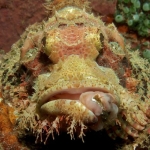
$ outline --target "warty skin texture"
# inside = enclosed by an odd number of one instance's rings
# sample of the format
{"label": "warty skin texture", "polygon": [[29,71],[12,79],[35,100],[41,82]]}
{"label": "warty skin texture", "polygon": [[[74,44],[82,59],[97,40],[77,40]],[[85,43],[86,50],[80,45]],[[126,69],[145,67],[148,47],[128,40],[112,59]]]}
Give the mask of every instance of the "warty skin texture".
{"label": "warty skin texture", "polygon": [[[119,34],[114,24],[105,25],[100,18],[95,17],[89,13],[89,8],[85,1],[81,2],[85,5],[80,5],[80,1],[66,1],[58,3],[56,1],[46,4],[47,9],[52,10],[52,16],[41,23],[37,23],[27,28],[20,40],[13,45],[11,51],[3,57],[0,72],[2,92],[5,103],[9,103],[15,109],[14,113],[16,117],[16,126],[18,133],[18,137],[23,136],[29,133],[36,136],[35,142],[44,142],[46,145],[47,139],[51,134],[54,139],[54,133],[59,134],[60,131],[68,132],[73,140],[75,132],[83,141],[84,131],[90,129],[97,131],[105,129],[112,138],[119,137],[125,139],[131,137],[141,142],[145,140],[138,137],[142,134],[145,139],[147,137],[147,129],[149,129],[149,120],[150,114],[149,101],[149,90],[141,92],[145,93],[145,97],[140,93],[141,85],[138,84],[138,77],[134,73],[140,71],[133,67],[138,66],[133,60],[134,56],[137,56],[137,60],[144,61],[144,66],[149,65],[138,55],[132,55],[128,47],[124,45],[123,37]],[[126,87],[126,79],[123,78],[129,78],[137,81],[135,85],[130,81],[127,86],[138,90],[136,91]],[[141,78],[144,85],[145,83],[145,78]]]}

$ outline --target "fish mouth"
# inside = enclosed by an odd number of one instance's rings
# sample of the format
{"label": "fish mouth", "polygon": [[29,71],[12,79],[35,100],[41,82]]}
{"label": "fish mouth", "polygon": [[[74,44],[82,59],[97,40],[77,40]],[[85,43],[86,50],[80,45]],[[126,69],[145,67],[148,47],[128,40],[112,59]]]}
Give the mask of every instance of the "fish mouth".
{"label": "fish mouth", "polygon": [[105,112],[109,112],[111,114],[111,118],[113,117],[115,118],[118,112],[117,106],[118,104],[118,100],[114,97],[112,93],[106,89],[97,87],[84,87],[80,88],[63,89],[50,93],[46,94],[43,98],[38,101],[37,106],[38,109],[41,113],[53,116],[64,115],[70,116],[76,120],[81,121],[85,123],[94,123],[98,121],[98,117]]}
{"label": "fish mouth", "polygon": [[[97,91],[98,91],[106,93],[113,93],[108,90],[104,88],[96,87],[81,87],[79,88],[74,88],[66,89],[62,89],[52,92],[47,92],[47,94],[46,94],[39,99],[38,104],[37,102],[38,107],[40,107],[44,104],[48,102],[60,99],[66,99],[75,100],[79,100],[80,95],[85,92],[94,91],[92,92]],[[116,100],[115,104],[117,102]]]}

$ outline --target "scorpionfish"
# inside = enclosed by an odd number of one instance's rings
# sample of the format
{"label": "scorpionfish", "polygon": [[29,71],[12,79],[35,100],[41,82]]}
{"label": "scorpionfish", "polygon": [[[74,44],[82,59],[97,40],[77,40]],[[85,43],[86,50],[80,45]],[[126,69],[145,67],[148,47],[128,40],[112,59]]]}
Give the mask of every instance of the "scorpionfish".
{"label": "scorpionfish", "polygon": [[1,103],[4,103],[14,109],[14,115],[16,120],[14,126],[18,138],[27,134],[35,135],[35,142],[44,142],[45,145],[50,134],[53,137],[61,131],[67,132],[70,136],[72,140],[75,134],[84,141],[83,137],[86,131],[91,130],[97,131],[102,130],[106,130],[109,136],[114,139],[117,137],[127,140],[130,136],[134,139],[134,143],[124,145],[124,149],[133,148],[135,143],[140,144],[145,141],[148,142],[150,126],[150,63],[140,55],[139,50],[131,50],[130,44],[124,44],[124,39],[113,23],[106,25],[101,18],[93,15],[88,1],[84,0],[55,0],[44,4],[49,13],[48,19],[40,23],[36,23],[28,27],[21,37],[16,43],[12,45],[11,51],[1,57],[0,72],[1,87],[2,99]]}

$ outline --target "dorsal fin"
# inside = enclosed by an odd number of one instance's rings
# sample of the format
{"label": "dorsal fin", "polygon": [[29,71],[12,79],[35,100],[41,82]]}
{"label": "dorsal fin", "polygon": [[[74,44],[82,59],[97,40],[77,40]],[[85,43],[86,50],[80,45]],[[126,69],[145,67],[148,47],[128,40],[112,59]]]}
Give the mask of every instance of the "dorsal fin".
{"label": "dorsal fin", "polygon": [[53,14],[54,14],[54,12],[59,10],[67,6],[74,6],[79,8],[84,9],[88,12],[91,12],[90,3],[88,0],[46,0],[48,1],[44,4],[45,8]]}

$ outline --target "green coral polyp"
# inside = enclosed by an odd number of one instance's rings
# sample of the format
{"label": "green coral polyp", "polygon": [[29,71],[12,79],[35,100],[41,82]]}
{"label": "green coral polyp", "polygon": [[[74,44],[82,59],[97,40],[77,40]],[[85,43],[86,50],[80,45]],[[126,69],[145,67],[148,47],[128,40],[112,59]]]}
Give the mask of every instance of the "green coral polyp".
{"label": "green coral polyp", "polygon": [[131,0],[131,4],[132,2],[133,4],[137,1],[135,0]]}
{"label": "green coral polyp", "polygon": [[150,9],[149,3],[144,3],[143,6],[143,10],[145,11],[149,11]]}
{"label": "green coral polyp", "polygon": [[123,8],[124,13],[129,13],[129,9],[130,8],[127,7]]}
{"label": "green coral polyp", "polygon": [[146,19],[144,20],[144,24],[146,27],[150,27],[150,20]]}
{"label": "green coral polyp", "polygon": [[134,4],[136,8],[140,8],[141,6],[141,5],[140,1],[138,1],[135,3]]}
{"label": "green coral polyp", "polygon": [[118,22],[123,22],[124,20],[123,16],[122,15],[118,15],[115,17],[115,21]]}
{"label": "green coral polyp", "polygon": [[127,3],[131,0],[123,0],[124,3]]}
{"label": "green coral polyp", "polygon": [[132,26],[133,24],[133,20],[128,20],[127,22],[128,26]]}
{"label": "green coral polyp", "polygon": [[133,15],[133,20],[137,22],[138,20],[139,22],[139,16],[140,15],[137,14]]}
{"label": "green coral polyp", "polygon": [[150,62],[150,49],[149,51],[148,49],[143,52],[143,57],[149,60]]}

